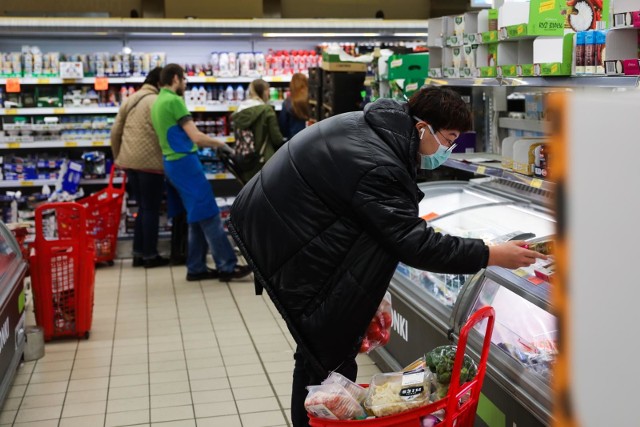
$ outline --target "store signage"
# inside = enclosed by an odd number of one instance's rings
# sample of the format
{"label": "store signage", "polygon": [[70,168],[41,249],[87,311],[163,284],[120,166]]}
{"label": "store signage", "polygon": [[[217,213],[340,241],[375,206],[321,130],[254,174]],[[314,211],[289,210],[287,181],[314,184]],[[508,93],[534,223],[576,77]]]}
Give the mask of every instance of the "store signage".
{"label": "store signage", "polygon": [[4,347],[8,340],[10,335],[9,328],[9,318],[7,317],[4,322],[1,330],[0,331],[0,352],[1,354],[4,348]]}
{"label": "store signage", "polygon": [[9,93],[18,93],[21,91],[20,84],[20,80],[17,78],[8,78],[6,81],[6,92]]}
{"label": "store signage", "polygon": [[106,77],[96,77],[94,83],[94,89],[97,91],[103,91],[108,90],[109,84],[109,79]]}
{"label": "store signage", "polygon": [[407,320],[399,313],[395,310],[392,310],[393,314],[393,321],[392,326],[394,331],[400,335],[408,343],[408,335],[409,325]]}

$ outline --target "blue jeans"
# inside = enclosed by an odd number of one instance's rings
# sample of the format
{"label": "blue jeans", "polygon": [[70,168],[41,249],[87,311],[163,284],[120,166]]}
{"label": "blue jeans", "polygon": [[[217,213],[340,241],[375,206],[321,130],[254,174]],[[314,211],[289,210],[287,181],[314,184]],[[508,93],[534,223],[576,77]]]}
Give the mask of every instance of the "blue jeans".
{"label": "blue jeans", "polygon": [[210,249],[218,271],[223,272],[231,272],[235,269],[237,262],[237,258],[222,225],[220,214],[213,217],[189,224],[188,251],[186,264],[188,274],[196,274],[205,272],[207,270],[206,261],[207,249]]}
{"label": "blue jeans", "polygon": [[164,175],[129,169],[126,171],[133,197],[138,202],[138,213],[136,217],[134,226],[133,255],[149,259],[155,258],[158,254],[157,245],[158,239],[159,219],[161,206],[164,190]]}

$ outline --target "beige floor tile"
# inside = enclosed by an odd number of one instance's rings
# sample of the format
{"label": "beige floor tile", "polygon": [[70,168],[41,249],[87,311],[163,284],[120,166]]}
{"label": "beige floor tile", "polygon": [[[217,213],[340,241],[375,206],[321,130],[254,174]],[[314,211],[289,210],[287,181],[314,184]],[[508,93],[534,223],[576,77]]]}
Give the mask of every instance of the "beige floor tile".
{"label": "beige floor tile", "polygon": [[196,369],[211,368],[222,367],[225,365],[222,357],[218,356],[217,357],[205,358],[187,358],[187,364],[189,369]]}
{"label": "beige floor tile", "polygon": [[0,414],[0,425],[12,425],[14,421],[17,414],[17,410],[3,410]]}
{"label": "beige floor tile", "polygon": [[229,367],[245,365],[260,365],[260,360],[257,354],[252,354],[238,355],[231,357],[226,357],[224,360],[225,366]]}
{"label": "beige floor tile", "polygon": [[32,384],[55,382],[65,381],[69,380],[71,375],[71,371],[54,371],[50,372],[34,372],[31,376],[29,383]]}
{"label": "beige floor tile", "polygon": [[75,403],[65,404],[63,409],[62,416],[66,418],[71,417],[93,415],[100,415],[106,413],[106,402],[93,402]]}
{"label": "beige floor tile", "polygon": [[222,416],[227,415],[234,415],[238,413],[236,406],[234,402],[219,402],[215,403],[194,404],[196,418],[201,418]]}
{"label": "beige floor tile", "polygon": [[104,425],[105,417],[104,413],[99,415],[93,415],[77,417],[67,418],[62,418],[60,421],[59,427],[103,427]]}
{"label": "beige floor tile", "polygon": [[52,420],[38,421],[34,421],[22,423],[15,423],[14,422],[13,427],[57,427],[58,425],[59,420],[57,419],[50,419]]}
{"label": "beige floor tile", "polygon": [[149,378],[148,374],[144,373],[143,374],[127,375],[118,376],[114,376],[110,378],[109,386],[112,388],[124,387],[128,387],[140,385],[144,385],[149,383]]}
{"label": "beige floor tile", "polygon": [[192,404],[192,395],[188,391],[183,393],[176,393],[163,395],[151,396],[151,408],[157,408],[170,407],[190,405]]}
{"label": "beige floor tile", "polygon": [[236,388],[252,386],[265,386],[270,385],[266,375],[250,375],[248,376],[242,376],[230,377],[229,380],[233,388]]}
{"label": "beige floor tile", "polygon": [[122,412],[140,410],[149,409],[149,399],[148,395],[143,397],[123,399],[109,400],[107,407],[107,413]]}
{"label": "beige floor tile", "polygon": [[220,348],[221,353],[223,358],[232,357],[238,355],[251,354],[255,354],[256,350],[252,345],[237,345],[235,346],[225,346]]}
{"label": "beige floor tile", "polygon": [[2,408],[1,406],[0,412],[3,411],[10,411],[17,410],[20,406],[22,402],[23,398],[6,398],[4,402]]}
{"label": "beige floor tile", "polygon": [[155,396],[169,394],[181,393],[190,391],[190,385],[188,381],[180,381],[176,382],[163,383],[155,384],[150,384],[150,390],[151,396]]}
{"label": "beige floor tile", "polygon": [[32,374],[25,373],[23,374],[19,374],[15,375],[13,380],[12,385],[25,385],[29,383],[30,379],[30,378]]}
{"label": "beige floor tile", "polygon": [[287,360],[289,361],[271,362],[265,362],[265,369],[269,374],[276,373],[286,372],[291,373],[293,372],[294,364],[294,360]]}
{"label": "beige floor tile", "polygon": [[242,427],[242,424],[238,415],[232,415],[230,416],[226,416],[206,418],[197,418],[197,427]]}
{"label": "beige floor tile", "polygon": [[76,350],[70,351],[61,351],[49,352],[45,350],[45,356],[38,361],[42,363],[47,363],[63,361],[67,361],[75,359],[76,355]]}
{"label": "beige floor tile", "polygon": [[120,365],[111,367],[110,373],[112,377],[119,376],[131,375],[148,374],[149,370],[149,364],[145,362],[145,363],[134,364],[126,365]]}
{"label": "beige floor tile", "polygon": [[236,402],[238,409],[239,413],[243,414],[246,413],[258,412],[273,411],[280,409],[278,402],[275,397],[270,397],[268,398],[264,398],[241,400]]}
{"label": "beige floor tile", "polygon": [[[58,382],[53,382],[37,384],[30,384],[26,389],[25,396],[40,395],[45,395],[57,393],[62,393],[66,392],[69,383],[66,381],[60,381]],[[24,387],[22,386],[13,387],[12,392],[19,387]],[[14,397],[16,396],[11,396],[11,392],[9,397]]]}
{"label": "beige floor tile", "polygon": [[102,389],[106,389],[109,385],[109,380],[108,376],[103,378],[96,378],[88,379],[72,380],[69,382],[69,386],[68,391],[81,391]]}
{"label": "beige floor tile", "polygon": [[193,404],[214,403],[225,402],[229,402],[234,400],[234,396],[231,389],[226,389],[203,391],[196,391],[192,392]]}
{"label": "beige floor tile", "polygon": [[230,366],[226,368],[229,377],[245,376],[250,375],[262,375],[265,373],[263,368],[261,364],[252,364],[248,365]]}
{"label": "beige floor tile", "polygon": [[272,384],[291,384],[292,382],[292,369],[291,372],[285,372],[269,374],[269,378]]}
{"label": "beige floor tile", "polygon": [[22,409],[38,408],[52,406],[62,406],[65,401],[65,393],[57,393],[53,394],[39,395],[31,396],[27,396],[24,398],[20,407]]}
{"label": "beige floor tile", "polygon": [[93,358],[81,359],[77,359],[74,364],[74,369],[79,369],[99,367],[110,366],[112,361],[110,355],[101,356]]}
{"label": "beige floor tile", "polygon": [[155,372],[150,374],[150,383],[153,384],[167,383],[185,381],[189,381],[189,376],[186,369],[182,370],[163,372]]}
{"label": "beige floor tile", "polygon": [[261,412],[245,414],[241,414],[241,418],[243,425],[255,427],[269,427],[282,425],[286,425],[287,423],[286,419],[281,411],[271,411],[267,412]]}
{"label": "beige floor tile", "polygon": [[191,405],[184,406],[175,407],[159,408],[155,408],[151,409],[151,422],[154,423],[179,420],[192,419],[194,418],[194,407]]}
{"label": "beige floor tile", "polygon": [[170,351],[168,352],[155,352],[149,354],[149,359],[150,363],[160,362],[164,361],[168,361],[185,360],[185,355],[183,351]]}
{"label": "beige floor tile", "polygon": [[34,368],[34,372],[39,372],[62,371],[67,371],[72,369],[74,360],[70,359],[68,360],[59,361],[51,362],[38,362]]}
{"label": "beige floor tile", "polygon": [[62,352],[70,352],[76,350],[78,346],[78,341],[53,341],[45,344],[45,354],[48,355],[53,353]]}
{"label": "beige floor tile", "polygon": [[290,410],[291,406],[291,397],[292,399],[291,393],[287,395],[279,396],[277,397],[280,407],[288,411]]}
{"label": "beige floor tile", "polygon": [[107,393],[108,391],[105,387],[104,389],[69,392],[66,393],[65,403],[75,404],[80,403],[94,402],[103,401],[103,402],[107,400]]}
{"label": "beige floor tile", "polygon": [[148,397],[150,393],[149,386],[147,385],[138,385],[140,386],[123,387],[113,388],[109,388],[108,395],[109,400],[122,399],[132,398],[139,397]]}
{"label": "beige floor tile", "polygon": [[188,419],[190,420],[168,421],[170,422],[154,423],[153,422],[152,427],[196,427],[196,420],[194,419]]}
{"label": "beige floor tile", "polygon": [[259,386],[243,387],[233,388],[233,394],[236,401],[240,400],[273,397],[274,393],[273,389],[269,385],[265,386]]}
{"label": "beige floor tile", "polygon": [[148,361],[148,356],[146,352],[145,353],[124,355],[118,356],[114,356],[112,360],[112,366],[128,365],[137,364]]}
{"label": "beige floor tile", "polygon": [[184,359],[180,359],[180,360],[153,362],[149,363],[149,372],[153,373],[164,372],[176,371],[185,370],[187,367],[186,363]]}
{"label": "beige floor tile", "polygon": [[282,351],[270,352],[260,352],[260,358],[264,363],[275,362],[284,362],[289,361],[293,364],[293,356],[294,352],[291,350],[280,350]]}
{"label": "beige floor tile", "polygon": [[215,390],[226,389],[230,387],[228,378],[213,378],[215,379],[195,380],[191,380],[190,383],[192,392],[201,391],[206,391]]}
{"label": "beige floor tile", "polygon": [[105,367],[84,368],[76,369],[74,368],[71,374],[71,380],[88,379],[97,378],[108,377],[110,372],[110,367],[104,366]]}
{"label": "beige floor tile", "polygon": [[227,377],[227,370],[223,367],[215,367],[211,368],[189,369],[189,376],[191,380],[200,380]]}
{"label": "beige floor tile", "polygon": [[273,384],[273,388],[275,389],[277,395],[282,395],[291,394],[292,390],[292,383],[285,383],[283,384]]}
{"label": "beige floor tile", "polygon": [[140,410],[136,411],[132,411],[115,413],[111,413],[107,414],[106,418],[105,427],[129,426],[134,425],[146,423],[150,422],[149,410]]}
{"label": "beige floor tile", "polygon": [[201,341],[199,342],[196,341],[192,342],[185,342],[184,344],[184,348],[185,350],[194,349],[217,348],[218,348],[218,343],[211,341]]}
{"label": "beige floor tile", "polygon": [[20,409],[16,417],[16,422],[21,423],[54,419],[59,419],[62,409],[62,405],[48,407],[27,409]]}

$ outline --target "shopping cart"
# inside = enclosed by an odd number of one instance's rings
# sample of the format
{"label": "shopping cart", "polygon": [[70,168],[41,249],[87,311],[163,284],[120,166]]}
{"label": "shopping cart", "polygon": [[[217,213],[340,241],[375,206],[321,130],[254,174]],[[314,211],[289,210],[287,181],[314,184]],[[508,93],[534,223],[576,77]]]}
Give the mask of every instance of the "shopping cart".
{"label": "shopping cart", "polygon": [[78,203],[62,202],[43,204],[35,209],[35,225],[36,233],[30,263],[36,322],[44,329],[44,338],[47,342],[53,338],[72,336],[88,338],[91,326],[94,297],[95,266],[94,261],[95,251],[92,237],[87,232],[86,208]]}
{"label": "shopping cart", "polygon": [[119,188],[114,187],[113,183],[117,167],[113,166],[110,173],[108,187],[78,201],[86,208],[87,220],[87,228],[89,235],[95,239],[95,263],[105,262],[112,267],[116,255],[117,241],[126,182],[126,174],[122,171],[120,172],[122,176],[122,182]]}
{"label": "shopping cart", "polygon": [[[442,410],[446,413],[438,427],[469,427],[473,426],[478,403],[486,370],[486,364],[490,348],[495,316],[495,310],[491,307],[483,307],[472,315],[461,330],[448,393],[446,397],[442,399],[422,407],[410,410],[394,415],[357,421],[340,421],[317,418],[309,415],[311,427],[422,427],[421,419],[426,416]],[[469,332],[484,319],[487,319],[482,351],[477,374],[473,380],[460,386],[460,375]]]}

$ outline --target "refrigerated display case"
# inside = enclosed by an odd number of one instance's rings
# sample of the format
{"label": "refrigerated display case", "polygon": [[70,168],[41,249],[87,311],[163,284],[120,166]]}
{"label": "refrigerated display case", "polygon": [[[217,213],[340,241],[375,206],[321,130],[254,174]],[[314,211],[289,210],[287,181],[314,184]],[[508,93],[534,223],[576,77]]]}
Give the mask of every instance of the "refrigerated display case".
{"label": "refrigerated display case", "polygon": [[23,285],[23,280],[27,271],[27,263],[22,256],[22,252],[12,233],[4,223],[0,222],[0,376],[0,406],[2,405],[12,383],[16,370],[22,357],[25,341],[25,297]]}
{"label": "refrigerated display case", "polygon": [[[555,318],[550,313],[548,274],[552,274],[550,262],[541,260],[531,267],[514,271],[491,267],[475,275],[435,274],[399,264],[389,288],[393,298],[393,323],[391,340],[385,347],[372,353],[373,358],[386,369],[395,370],[410,363],[422,354],[437,346],[450,343],[454,336],[456,326],[485,303],[496,308],[496,325],[483,394],[476,419],[478,425],[503,426],[544,425],[549,423],[551,410],[548,368],[553,361],[555,349]],[[463,237],[479,238],[490,244],[513,240],[526,240],[532,243],[551,240],[556,229],[553,213],[541,200],[552,197],[530,187],[516,186],[501,179],[486,178],[467,182],[430,183],[419,185],[425,196],[420,205],[420,215],[437,231]],[[475,338],[470,349],[475,351]]]}

